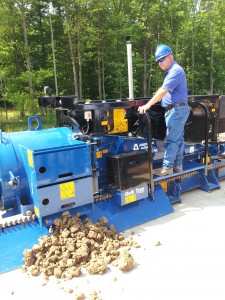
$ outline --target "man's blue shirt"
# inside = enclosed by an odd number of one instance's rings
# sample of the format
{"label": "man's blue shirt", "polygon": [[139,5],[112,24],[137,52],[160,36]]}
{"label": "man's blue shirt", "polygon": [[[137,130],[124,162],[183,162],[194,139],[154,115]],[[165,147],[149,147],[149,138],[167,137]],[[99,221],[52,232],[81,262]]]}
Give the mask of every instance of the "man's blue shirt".
{"label": "man's blue shirt", "polygon": [[164,75],[164,81],[162,87],[169,91],[162,99],[160,104],[164,107],[166,107],[172,104],[174,104],[181,101],[187,101],[188,92],[187,89],[186,75],[184,70],[175,60],[173,63]]}

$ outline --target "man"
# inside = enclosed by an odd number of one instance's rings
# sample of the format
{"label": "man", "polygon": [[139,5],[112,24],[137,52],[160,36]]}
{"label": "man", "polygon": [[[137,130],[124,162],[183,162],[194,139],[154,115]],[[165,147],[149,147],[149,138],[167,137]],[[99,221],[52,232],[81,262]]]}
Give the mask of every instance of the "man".
{"label": "man", "polygon": [[182,172],[183,170],[184,133],[184,126],[189,115],[190,111],[187,100],[188,91],[187,90],[186,75],[184,69],[174,60],[173,53],[170,47],[163,44],[157,46],[155,54],[155,60],[163,71],[165,71],[164,76],[164,80],[162,85],[148,102],[148,103],[138,108],[139,113],[142,114],[146,112],[153,105],[161,100],[161,104],[165,109],[165,121],[167,129],[165,141],[165,152],[163,162],[163,168],[154,172],[155,175],[162,176],[173,174],[173,172]]}

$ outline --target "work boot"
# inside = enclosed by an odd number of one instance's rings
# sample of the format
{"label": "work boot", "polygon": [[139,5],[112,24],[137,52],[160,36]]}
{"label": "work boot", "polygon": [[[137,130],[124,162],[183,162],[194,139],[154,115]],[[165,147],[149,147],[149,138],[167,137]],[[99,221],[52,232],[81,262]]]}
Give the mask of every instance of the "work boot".
{"label": "work boot", "polygon": [[183,169],[179,167],[173,167],[173,171],[176,173],[182,173],[183,171]]}
{"label": "work boot", "polygon": [[153,174],[157,176],[161,176],[172,175],[173,173],[173,169],[166,169],[162,168],[164,169],[158,169],[154,171],[153,170]]}

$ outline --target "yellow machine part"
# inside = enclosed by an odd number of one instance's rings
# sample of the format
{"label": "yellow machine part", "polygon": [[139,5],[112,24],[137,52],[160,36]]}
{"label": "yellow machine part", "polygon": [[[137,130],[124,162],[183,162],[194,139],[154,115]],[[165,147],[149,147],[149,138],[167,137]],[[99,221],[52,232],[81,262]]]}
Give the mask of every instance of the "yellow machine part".
{"label": "yellow machine part", "polygon": [[128,130],[128,120],[124,118],[125,112],[125,110],[123,109],[114,109],[113,112],[113,117],[114,129],[110,131],[110,126],[108,126],[108,133],[112,134],[116,133],[127,132]]}

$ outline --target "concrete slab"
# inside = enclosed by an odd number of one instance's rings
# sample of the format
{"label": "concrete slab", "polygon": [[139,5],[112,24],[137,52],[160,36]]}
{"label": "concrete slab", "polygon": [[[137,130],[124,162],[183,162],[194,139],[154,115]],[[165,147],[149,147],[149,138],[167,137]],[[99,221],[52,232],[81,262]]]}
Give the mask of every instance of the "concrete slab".
{"label": "concrete slab", "polygon": [[79,292],[83,292],[88,300],[91,291],[95,289],[104,300],[126,299],[159,300],[203,300],[210,299],[223,300],[225,296],[225,240],[224,236],[225,220],[225,181],[220,181],[221,188],[208,193],[199,190],[195,190],[182,194],[182,203],[175,204],[173,213],[125,231],[124,235],[132,235],[141,247],[130,251],[135,259],[136,265],[132,272],[124,273],[111,266],[105,275],[84,275],[75,279],[58,283],[53,277],[46,286],[42,285],[42,277],[29,277],[18,269],[0,276],[1,300],[38,299],[76,299],[75,295]]}

